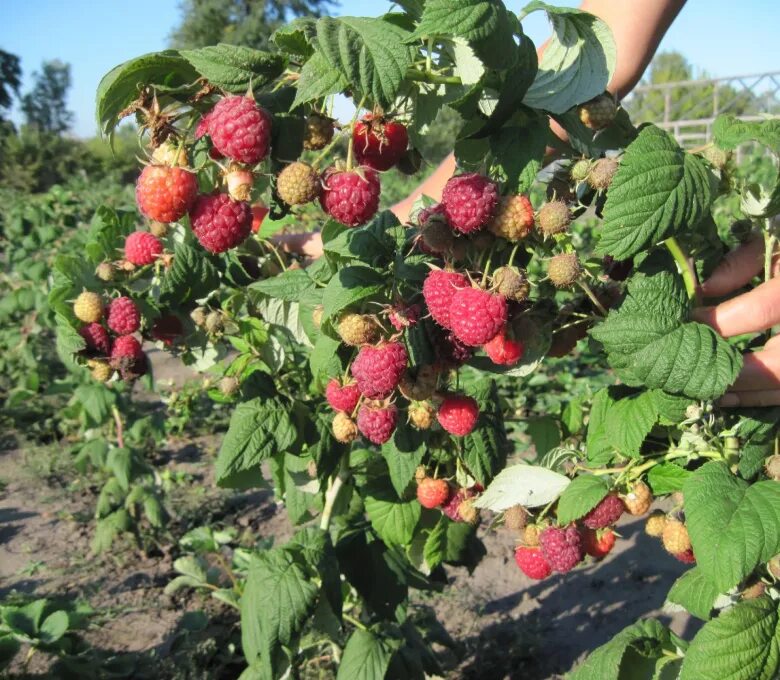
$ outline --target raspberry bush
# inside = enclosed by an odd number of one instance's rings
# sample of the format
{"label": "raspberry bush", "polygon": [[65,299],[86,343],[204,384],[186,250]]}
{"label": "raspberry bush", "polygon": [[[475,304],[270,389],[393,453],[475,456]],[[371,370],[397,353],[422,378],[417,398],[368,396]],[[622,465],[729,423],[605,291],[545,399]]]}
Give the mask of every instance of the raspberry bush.
{"label": "raspberry bush", "polygon": [[[384,17],[298,20],[276,32],[273,53],[226,45],[145,55],[112,69],[97,90],[97,115],[105,135],[131,113],[141,126],[149,157],[137,190],[138,215],[104,209],[92,226],[83,258],[64,258],[57,265],[49,301],[58,316],[58,349],[75,371],[88,372],[118,391],[151,369],[145,353],[151,341],[214,378],[208,394],[233,412],[215,465],[218,485],[241,488],[268,486],[260,465],[268,464],[275,493],[300,529],[288,544],[253,552],[231,602],[240,608],[247,678],[286,678],[315,657],[328,659],[339,678],[408,678],[441,672],[409,603],[409,589],[442,589],[447,565],[474,567],[484,553],[476,527],[490,516],[518,535],[515,562],[532,580],[567,573],[589,558],[604,560],[619,536],[611,528],[623,512],[643,516],[653,500],[671,496],[647,530],[691,569],[673,585],[668,599],[706,622],[694,639],[684,642],[657,621],[641,621],[595,652],[574,673],[573,678],[626,678],[633,672],[683,678],[771,678],[778,672],[777,575],[767,565],[780,550],[780,486],[763,469],[777,441],[778,410],[721,411],[715,403],[738,375],[744,342],[729,342],[691,318],[699,279],[706,277],[736,239],[713,219],[713,209],[728,196],[740,198],[738,215],[766,234],[768,277],[776,241],[769,219],[780,210],[780,188],[758,186],[728,164],[717,168],[652,124],[636,128],[605,90],[615,64],[615,46],[604,23],[589,14],[533,2],[517,17],[500,2],[429,0]],[[584,337],[615,384],[570,402],[529,429],[538,453],[534,461],[511,460],[517,446],[516,396],[548,355],[562,356]],[[404,167],[445,106],[463,119],[453,150],[459,167],[438,205],[423,196],[407,225],[380,208],[383,174]],[[281,252],[272,238],[295,222],[298,206],[320,199],[324,256],[310,264]],[[714,146],[725,153],[752,139],[780,154],[778,121],[744,123],[723,116],[713,125]],[[556,31],[541,63],[520,22],[531,11],[546,11]],[[551,116],[568,132],[571,148],[543,173]],[[349,96],[357,108],[352,120],[333,122],[333,97]],[[757,578],[768,586],[758,598],[739,596]],[[255,230],[253,201],[270,207]],[[73,305],[87,291],[93,303]]]}

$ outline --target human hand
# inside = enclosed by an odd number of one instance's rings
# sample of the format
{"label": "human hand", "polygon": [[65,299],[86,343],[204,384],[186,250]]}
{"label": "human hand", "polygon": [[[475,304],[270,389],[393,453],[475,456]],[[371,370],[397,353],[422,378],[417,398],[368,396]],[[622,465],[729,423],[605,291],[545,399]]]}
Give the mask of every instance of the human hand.
{"label": "human hand", "polygon": [[[714,306],[700,308],[694,311],[694,318],[698,321],[708,324],[725,337],[765,331],[780,323],[780,278],[775,278],[780,273],[779,262],[775,259],[772,266],[772,279],[747,292]],[[721,406],[732,407],[769,406],[780,405],[780,335],[770,339],[761,350],[744,354],[744,365],[737,380],[719,402]],[[728,255],[701,287],[703,297],[718,297],[728,295],[751,281],[764,267],[764,241],[762,236],[758,235]]]}

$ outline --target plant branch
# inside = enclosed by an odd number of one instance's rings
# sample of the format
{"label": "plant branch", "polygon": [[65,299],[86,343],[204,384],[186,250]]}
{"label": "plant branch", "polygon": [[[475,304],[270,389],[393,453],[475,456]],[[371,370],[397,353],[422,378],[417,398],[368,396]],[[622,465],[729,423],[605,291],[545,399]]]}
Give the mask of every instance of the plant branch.
{"label": "plant branch", "polygon": [[608,315],[608,312],[596,296],[588,284],[585,281],[579,280],[577,282],[582,289],[593,303],[600,313],[605,317]]}
{"label": "plant branch", "polygon": [[124,448],[123,427],[123,423],[119,411],[115,405],[113,405],[111,410],[113,415],[116,426],[116,433],[117,443],[120,448]]}
{"label": "plant branch", "polygon": [[764,279],[767,283],[772,277],[772,269],[773,259],[776,242],[776,237],[769,231],[765,231],[765,247],[764,270]]}
{"label": "plant branch", "polygon": [[675,237],[670,237],[664,241],[664,243],[676,261],[683,277],[689,301],[696,299],[696,274],[687,255],[683,250]]}
{"label": "plant branch", "polygon": [[434,84],[442,84],[461,85],[462,81],[460,77],[454,76],[444,76],[432,73],[428,73],[415,69],[408,69],[406,73],[406,78],[409,80]]}
{"label": "plant branch", "polygon": [[320,528],[326,532],[329,528],[334,507],[344,483],[348,481],[350,476],[348,457],[346,453],[341,462],[339,472],[332,480],[326,493],[324,506],[321,518]]}

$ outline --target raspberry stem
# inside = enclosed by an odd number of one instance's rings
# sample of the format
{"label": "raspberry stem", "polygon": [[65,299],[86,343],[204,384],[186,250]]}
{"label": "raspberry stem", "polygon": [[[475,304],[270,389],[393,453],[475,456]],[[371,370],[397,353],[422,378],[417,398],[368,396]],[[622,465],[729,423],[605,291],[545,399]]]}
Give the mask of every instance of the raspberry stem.
{"label": "raspberry stem", "polygon": [[320,530],[327,531],[329,528],[334,507],[344,483],[349,480],[350,475],[348,459],[348,455],[345,455],[341,461],[339,472],[331,481],[327,490],[320,525]]}
{"label": "raspberry stem", "polygon": [[111,409],[114,419],[116,427],[116,431],[117,443],[120,448],[124,448],[123,429],[123,423],[118,409],[114,404]]}
{"label": "raspberry stem", "polygon": [[609,314],[602,304],[598,299],[586,281],[578,280],[577,283],[582,289],[593,303],[594,305],[605,318]]}
{"label": "raspberry stem", "polygon": [[764,279],[767,283],[772,277],[772,267],[776,242],[776,237],[769,230],[771,222],[767,219],[767,231],[765,231],[765,248],[764,271]]}
{"label": "raspberry stem", "polygon": [[694,300],[696,297],[696,277],[688,257],[674,236],[664,240],[664,243],[674,258],[677,263],[684,281],[689,300]]}

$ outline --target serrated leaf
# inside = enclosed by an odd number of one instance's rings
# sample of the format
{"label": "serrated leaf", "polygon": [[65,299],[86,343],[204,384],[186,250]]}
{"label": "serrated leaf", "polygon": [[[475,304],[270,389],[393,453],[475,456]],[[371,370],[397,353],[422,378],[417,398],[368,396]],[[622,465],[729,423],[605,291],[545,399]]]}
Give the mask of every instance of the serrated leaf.
{"label": "serrated leaf", "polygon": [[646,126],[627,148],[609,189],[603,214],[604,218],[597,250],[600,254],[609,255],[620,260],[629,258],[683,229],[690,229],[702,220],[714,197],[713,177],[699,158],[685,152],[668,133],[654,126]]}
{"label": "serrated leaf", "polygon": [[323,326],[329,321],[333,319],[344,309],[360,301],[375,295],[384,289],[386,282],[385,278],[377,271],[369,267],[361,266],[350,266],[341,269],[328,283],[323,294]]}
{"label": "serrated leaf", "polygon": [[605,347],[610,364],[621,378],[629,385],[660,389],[673,394],[679,394],[695,399],[712,399],[722,395],[735,380],[742,365],[741,355],[708,326],[688,321],[689,307],[679,277],[669,272],[660,272],[650,276],[637,276],[629,283],[627,295],[619,308],[611,310],[606,320],[592,329],[590,334]]}
{"label": "serrated leaf", "polygon": [[284,53],[294,55],[306,59],[313,54],[312,42],[316,32],[316,21],[310,17],[298,17],[288,24],[277,29],[271,37],[271,41]]}
{"label": "serrated leaf", "polygon": [[710,619],[710,613],[719,594],[718,589],[704,574],[699,567],[695,566],[683,574],[673,585],[667,596],[668,600],[684,607],[689,613],[705,621]]}
{"label": "serrated leaf", "polygon": [[780,661],[780,620],[776,602],[766,596],[758,599],[740,602],[714,620],[709,622],[697,633],[686,652],[679,680],[771,680],[776,678]]}
{"label": "serrated leaf", "polygon": [[561,439],[561,435],[559,425],[557,420],[551,416],[542,416],[537,418],[532,419],[527,422],[527,432],[533,442],[535,449],[537,458],[544,456],[547,452],[560,445]]}
{"label": "serrated leaf", "polygon": [[379,637],[368,630],[356,629],[349,638],[343,653],[336,680],[384,680],[391,659],[394,652],[400,645],[400,640]]}
{"label": "serrated leaf", "polygon": [[392,487],[378,483],[368,487],[364,500],[366,512],[373,528],[386,544],[405,545],[411,542],[416,527],[419,521],[421,513],[421,506],[416,499],[406,501],[399,499]]}
{"label": "serrated leaf", "polygon": [[426,443],[426,436],[405,423],[401,423],[395,430],[390,440],[383,445],[381,451],[387,463],[391,482],[398,496],[402,497],[409,484],[414,476],[416,469],[420,464],[425,451]]}
{"label": "serrated leaf", "polygon": [[297,82],[296,95],[293,108],[322,97],[340,92],[348,87],[348,82],[345,76],[339,71],[333,68],[324,55],[316,51],[313,56],[304,64]]}
{"label": "serrated leaf", "polygon": [[192,245],[188,242],[181,242],[176,245],[174,252],[173,264],[165,272],[160,285],[160,296],[162,300],[171,301],[178,304],[196,300],[209,294],[218,285],[219,275],[210,255],[198,246]]}
{"label": "serrated leaf", "polygon": [[182,50],[180,53],[202,77],[218,88],[237,94],[245,94],[249,89],[260,90],[279,76],[287,66],[287,60],[283,55],[270,53],[243,46],[219,43],[215,45],[192,50]]}
{"label": "serrated leaf", "polygon": [[677,491],[681,491],[686,480],[691,473],[678,465],[670,462],[657,465],[651,468],[648,474],[647,480],[650,485],[655,496],[666,495]]}
{"label": "serrated leaf", "polygon": [[116,403],[116,396],[113,391],[101,384],[89,384],[79,386],[75,391],[74,396],[77,402],[81,407],[91,423],[95,425],[99,425],[103,423],[108,419],[111,412],[111,407]]}
{"label": "serrated leaf", "polygon": [[583,474],[573,479],[560,496],[557,513],[559,523],[564,525],[581,518],[596,506],[607,494],[609,489],[605,481],[600,477],[589,474]]}
{"label": "serrated leaf", "polygon": [[720,461],[712,461],[699,468],[685,483],[683,491],[685,499],[686,521],[699,568],[713,583],[719,592],[725,592],[737,584],[753,571],[757,565],[780,553],[780,485],[773,481],[764,481],[749,485],[731,474],[727,466]]}
{"label": "serrated leaf", "polygon": [[611,442],[606,434],[607,415],[611,406],[614,402],[607,389],[602,389],[594,396],[589,416],[586,443],[588,461],[593,465],[607,464],[614,456],[614,449]]}
{"label": "serrated leaf", "polygon": [[648,391],[626,396],[612,404],[608,412],[605,424],[605,434],[615,449],[620,453],[629,457],[638,457],[641,447],[656,421],[658,416],[652,392]]}
{"label": "serrated leaf", "polygon": [[508,444],[495,381],[489,380],[481,383],[472,395],[477,401],[480,407],[480,415],[476,426],[472,432],[463,438],[462,459],[469,471],[480,484],[487,486],[496,474],[505,466]]}
{"label": "serrated leaf", "polygon": [[545,467],[521,464],[508,467],[499,473],[474,503],[477,507],[499,512],[518,504],[528,507],[538,507],[543,506],[557,499],[570,483],[569,478]]}
{"label": "serrated leaf", "polygon": [[299,269],[294,270],[288,270],[274,277],[258,281],[248,286],[253,290],[258,291],[268,296],[290,302],[298,302],[303,294],[315,286],[315,282],[310,277],[305,270]]}
{"label": "serrated leaf", "polygon": [[62,610],[58,610],[47,616],[40,626],[38,635],[42,642],[46,644],[52,644],[60,640],[67,631],[69,627],[69,618],[67,612]]}
{"label": "serrated leaf", "polygon": [[560,114],[574,106],[596,97],[605,91],[615,69],[617,50],[611,31],[605,22],[591,14],[574,9],[553,7],[537,0],[524,8],[524,13],[540,10],[546,11],[553,27],[553,35],[547,45],[538,67],[538,72],[524,99],[527,106]]}

